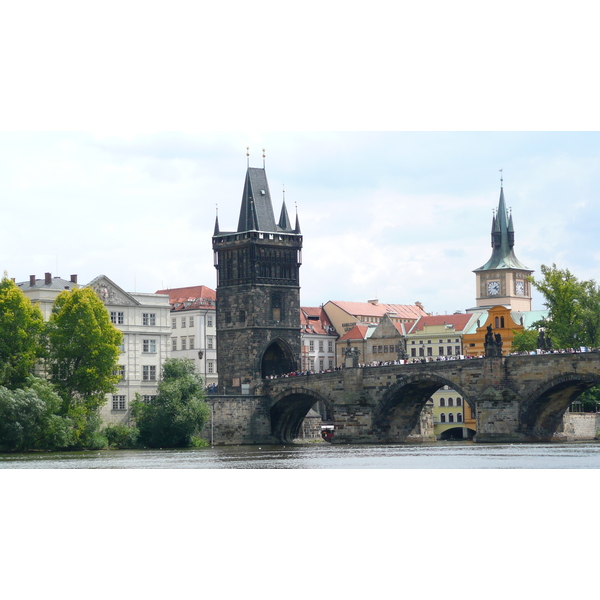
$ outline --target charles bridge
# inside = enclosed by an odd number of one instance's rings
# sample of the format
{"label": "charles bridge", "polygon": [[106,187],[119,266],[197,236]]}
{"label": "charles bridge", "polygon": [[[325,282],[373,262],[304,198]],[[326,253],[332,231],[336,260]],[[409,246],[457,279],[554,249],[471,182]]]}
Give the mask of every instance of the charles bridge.
{"label": "charles bridge", "polygon": [[582,392],[600,383],[600,352],[556,353],[540,355],[520,355],[374,367],[351,368],[325,373],[259,380],[250,394],[234,396],[208,396],[213,416],[205,435],[217,444],[289,443],[298,437],[303,420],[312,406],[320,401],[325,408],[328,421],[336,427],[332,443],[395,443],[433,440],[432,413],[424,409],[433,392],[446,385],[455,390],[473,410],[476,418],[475,442],[529,442],[568,439],[563,417],[571,402]]}

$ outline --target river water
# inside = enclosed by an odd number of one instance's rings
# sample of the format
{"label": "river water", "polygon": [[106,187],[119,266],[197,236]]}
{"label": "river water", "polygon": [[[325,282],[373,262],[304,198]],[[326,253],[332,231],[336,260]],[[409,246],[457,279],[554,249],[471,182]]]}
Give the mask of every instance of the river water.
{"label": "river water", "polygon": [[536,444],[480,444],[464,441],[446,443],[382,445],[333,445],[326,443],[279,446],[224,446],[194,449],[136,450],[117,450],[44,453],[0,454],[0,468],[7,469],[595,469],[600,468],[600,442]]}

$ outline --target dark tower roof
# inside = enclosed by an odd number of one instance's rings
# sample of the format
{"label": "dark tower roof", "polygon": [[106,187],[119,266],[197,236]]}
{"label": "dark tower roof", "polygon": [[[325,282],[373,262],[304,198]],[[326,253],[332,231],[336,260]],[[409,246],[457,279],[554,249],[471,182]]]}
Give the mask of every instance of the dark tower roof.
{"label": "dark tower roof", "polygon": [[518,260],[514,252],[514,229],[512,215],[508,215],[505,204],[503,188],[501,188],[498,209],[494,217],[493,215],[491,236],[492,240],[492,255],[486,264],[475,271],[485,271],[493,269],[517,269],[531,271]]}
{"label": "dark tower roof", "polygon": [[275,220],[265,169],[248,167],[247,171],[237,232],[255,231],[272,232],[277,232],[278,230]]}
{"label": "dark tower roof", "polygon": [[293,231],[291,227],[290,221],[286,207],[285,201],[284,199],[282,206],[281,213],[279,221],[278,226],[281,231],[287,231],[291,232]]}

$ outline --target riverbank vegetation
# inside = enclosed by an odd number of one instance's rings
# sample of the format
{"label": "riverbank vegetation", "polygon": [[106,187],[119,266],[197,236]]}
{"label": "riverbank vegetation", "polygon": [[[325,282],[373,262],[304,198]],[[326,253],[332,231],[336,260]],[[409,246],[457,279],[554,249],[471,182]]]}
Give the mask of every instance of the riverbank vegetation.
{"label": "riverbank vegetation", "polygon": [[165,362],[158,395],[150,402],[133,402],[136,425],[103,425],[99,414],[108,394],[115,392],[119,380],[116,369],[123,335],[111,322],[104,305],[91,288],[79,288],[62,292],[57,296],[48,322],[44,322],[40,309],[32,304],[15,283],[5,275],[0,282],[0,450],[9,451],[158,447],[174,447],[203,445],[198,436],[210,412],[204,400],[204,387],[192,361],[188,359],[170,359]]}

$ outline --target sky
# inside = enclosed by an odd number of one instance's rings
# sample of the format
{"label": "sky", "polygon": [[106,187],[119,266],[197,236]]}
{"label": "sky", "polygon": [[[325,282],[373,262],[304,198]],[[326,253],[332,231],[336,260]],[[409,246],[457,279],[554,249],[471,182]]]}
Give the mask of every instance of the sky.
{"label": "sky", "polygon": [[[600,243],[595,228],[600,219],[600,135],[596,132],[158,132],[119,133],[37,131],[0,133],[0,196],[3,206],[3,235],[0,244],[0,268],[20,282],[47,272],[66,278],[75,273],[83,284],[103,273],[125,290],[151,293],[161,289],[197,285],[216,286],[211,241],[217,208],[221,230],[236,230],[247,164],[263,167],[262,148],[275,212],[278,219],[284,194],[291,219],[297,209],[304,240],[300,303],[316,307],[330,300],[363,301],[376,298],[385,303],[410,304],[420,300],[428,313],[444,314],[475,306],[475,270],[489,259],[492,210],[497,207],[502,176],[507,207],[511,207],[515,224],[517,257],[539,277],[541,264],[568,268],[580,279],[597,279],[600,274]],[[534,297],[534,309],[542,308],[543,297]]]}

